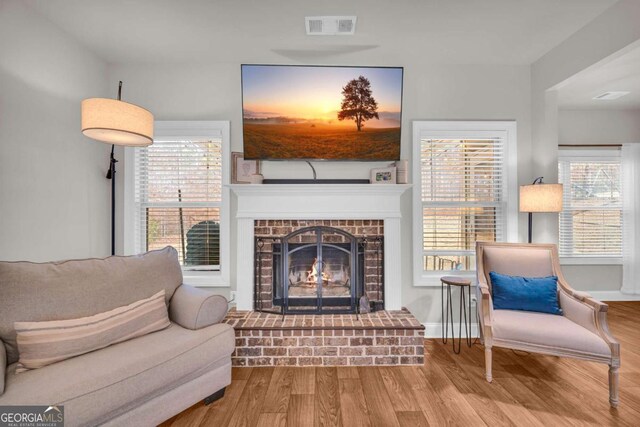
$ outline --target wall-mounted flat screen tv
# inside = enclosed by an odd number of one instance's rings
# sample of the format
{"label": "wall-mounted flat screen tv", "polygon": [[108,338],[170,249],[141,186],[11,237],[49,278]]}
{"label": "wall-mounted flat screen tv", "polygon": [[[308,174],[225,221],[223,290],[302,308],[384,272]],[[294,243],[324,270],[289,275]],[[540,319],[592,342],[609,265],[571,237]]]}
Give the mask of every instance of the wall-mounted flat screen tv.
{"label": "wall-mounted flat screen tv", "polygon": [[244,158],[254,160],[324,160],[381,161],[398,160],[400,156],[403,67],[307,66],[273,65],[242,65],[243,127]]}

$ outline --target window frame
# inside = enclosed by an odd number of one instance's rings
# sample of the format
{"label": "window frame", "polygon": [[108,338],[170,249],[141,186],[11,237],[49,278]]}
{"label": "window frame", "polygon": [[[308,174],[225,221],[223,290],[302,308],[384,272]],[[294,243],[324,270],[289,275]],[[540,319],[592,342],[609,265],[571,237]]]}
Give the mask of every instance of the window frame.
{"label": "window frame", "polygon": [[[231,267],[230,252],[230,121],[154,121],[154,140],[159,140],[173,138],[185,138],[198,139],[221,138],[222,160],[222,183],[220,207],[220,269],[216,271],[211,270],[183,269],[183,282],[198,287],[230,287],[230,271]],[[132,255],[139,252],[135,246],[136,220],[135,185],[135,147],[124,147],[124,157],[125,161],[124,174],[124,196],[123,247],[125,255]]]}
{"label": "window frame", "polygon": [[[573,149],[574,148],[559,147],[558,152],[558,173],[560,168],[560,160],[565,159],[588,161],[594,159],[617,159],[621,162],[621,149],[615,148]],[[559,256],[560,265],[622,265],[623,261],[622,256],[606,256],[599,254],[598,255],[570,256]],[[558,218],[558,247],[560,247],[560,216],[563,214],[560,212]],[[624,198],[624,194],[620,195]],[[624,229],[624,224],[621,225]],[[624,215],[622,220],[624,221]]]}
{"label": "window frame", "polygon": [[503,190],[505,210],[504,217],[504,241],[518,241],[518,200],[517,157],[517,125],[515,121],[413,121],[413,159],[412,163],[413,197],[413,285],[431,287],[440,286],[439,278],[448,274],[475,279],[476,271],[434,271],[430,272],[423,270],[423,257],[424,253],[422,240],[423,232],[423,209],[421,179],[421,140],[425,138],[436,139],[456,139],[475,138],[482,136],[489,138],[499,136],[504,139],[504,154],[503,173],[505,177],[503,184]]}

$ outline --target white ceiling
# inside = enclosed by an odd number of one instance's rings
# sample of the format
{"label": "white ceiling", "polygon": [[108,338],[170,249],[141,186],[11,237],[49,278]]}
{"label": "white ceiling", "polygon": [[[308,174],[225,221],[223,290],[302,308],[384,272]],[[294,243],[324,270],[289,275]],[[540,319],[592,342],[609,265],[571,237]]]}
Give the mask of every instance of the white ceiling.
{"label": "white ceiling", "polygon": [[[611,6],[616,0],[322,0],[312,1],[286,0],[26,0],[38,11],[111,63],[206,62],[249,62],[265,58],[265,50],[293,60],[308,62],[347,53],[375,50],[374,57],[396,62],[411,55],[425,56],[435,63],[494,64],[530,64]],[[305,35],[304,15],[358,15],[356,36],[321,37]]]}
{"label": "white ceiling", "polygon": [[[558,90],[558,103],[560,108],[567,109],[640,109],[640,46],[610,60],[605,60],[603,64],[588,68],[572,77]],[[609,91],[627,91],[631,93],[615,100],[595,100],[591,98]]]}

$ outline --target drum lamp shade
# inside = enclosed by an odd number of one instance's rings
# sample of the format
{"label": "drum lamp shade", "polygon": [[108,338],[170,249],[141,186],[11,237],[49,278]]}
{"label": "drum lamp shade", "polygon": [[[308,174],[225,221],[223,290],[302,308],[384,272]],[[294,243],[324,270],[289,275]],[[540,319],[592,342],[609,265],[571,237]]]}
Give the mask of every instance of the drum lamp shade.
{"label": "drum lamp shade", "polygon": [[106,143],[127,146],[147,146],[153,144],[153,130],[154,118],[152,113],[142,107],[119,100],[104,98],[90,98],[82,101],[81,108],[81,123],[82,133],[88,137]]}

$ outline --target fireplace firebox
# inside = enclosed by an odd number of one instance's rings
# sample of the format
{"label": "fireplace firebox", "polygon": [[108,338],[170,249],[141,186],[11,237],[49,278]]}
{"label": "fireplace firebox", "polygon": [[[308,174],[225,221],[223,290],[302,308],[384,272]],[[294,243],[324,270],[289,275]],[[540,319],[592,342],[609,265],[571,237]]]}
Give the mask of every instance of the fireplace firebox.
{"label": "fireplace firebox", "polygon": [[[370,309],[383,309],[382,274],[383,236],[355,236],[342,229],[324,226],[313,226],[299,229],[284,236],[257,236],[255,243],[256,277],[255,302],[255,310],[285,314],[318,314],[327,313],[340,314],[347,313],[352,314],[361,312],[361,298],[366,295],[365,301],[371,301]],[[270,277],[266,277],[265,268],[270,272]],[[376,281],[378,286],[372,286],[371,281]],[[270,296],[266,302],[265,295]]]}

